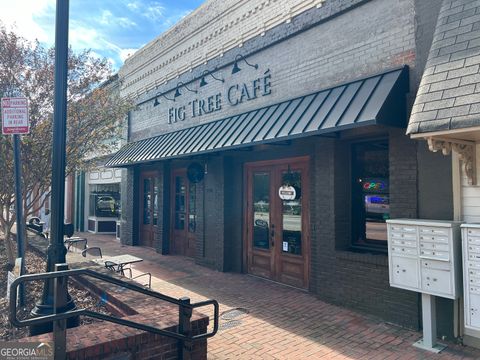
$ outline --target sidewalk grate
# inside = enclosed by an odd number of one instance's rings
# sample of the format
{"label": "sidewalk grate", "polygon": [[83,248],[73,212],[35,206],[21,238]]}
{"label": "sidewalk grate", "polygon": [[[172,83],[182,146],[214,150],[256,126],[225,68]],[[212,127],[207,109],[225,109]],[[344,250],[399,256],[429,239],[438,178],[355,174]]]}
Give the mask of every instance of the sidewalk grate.
{"label": "sidewalk grate", "polygon": [[243,308],[235,308],[222,312],[219,319],[227,321],[232,320],[236,318],[246,316],[249,312],[247,309]]}
{"label": "sidewalk grate", "polygon": [[241,320],[230,320],[230,321],[223,323],[219,325],[219,329],[220,331],[223,330],[231,329],[232,328],[240,325],[241,324]]}

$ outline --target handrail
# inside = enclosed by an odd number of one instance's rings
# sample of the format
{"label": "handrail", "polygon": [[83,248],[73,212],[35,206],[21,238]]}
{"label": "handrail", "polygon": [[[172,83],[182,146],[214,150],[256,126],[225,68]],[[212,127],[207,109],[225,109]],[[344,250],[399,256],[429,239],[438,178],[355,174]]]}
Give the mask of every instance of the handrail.
{"label": "handrail", "polygon": [[[110,276],[96,272],[90,269],[79,269],[67,270],[35,274],[23,275],[15,279],[10,286],[10,291],[9,306],[10,304],[9,318],[10,322],[17,327],[21,327],[68,319],[69,318],[79,316],[87,316],[150,332],[184,341],[194,341],[209,338],[215,335],[218,331],[219,305],[216,300],[207,300],[191,304],[183,299],[177,299]],[[30,281],[58,278],[68,276],[79,276],[85,275],[123,287],[179,306],[180,308],[187,309],[191,312],[193,309],[210,305],[214,306],[214,324],[213,331],[193,336],[191,333],[183,334],[161,329],[153,326],[142,324],[129,320],[123,319],[85,309],[74,310],[63,313],[49,315],[22,320],[17,318],[17,289],[20,284]]]}

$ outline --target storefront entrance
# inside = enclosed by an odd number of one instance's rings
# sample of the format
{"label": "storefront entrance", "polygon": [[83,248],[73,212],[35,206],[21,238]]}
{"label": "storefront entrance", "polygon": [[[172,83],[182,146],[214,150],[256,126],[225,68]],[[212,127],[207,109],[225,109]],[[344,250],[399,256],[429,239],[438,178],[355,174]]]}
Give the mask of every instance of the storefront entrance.
{"label": "storefront entrance", "polygon": [[[310,251],[308,226],[309,222],[308,187],[308,158],[303,157],[266,162],[249,163],[245,165],[247,202],[245,218],[246,222],[245,247],[247,269],[249,273],[301,288],[308,288],[309,256]],[[279,190],[283,185],[289,185],[288,189],[295,189],[289,194],[289,199],[281,199]]]}
{"label": "storefront entrance", "polygon": [[159,177],[158,172],[143,172],[140,176],[140,207],[142,210],[140,216],[140,232],[139,245],[143,246],[154,247],[154,243],[155,235],[159,221]]}
{"label": "storefront entrance", "polygon": [[172,180],[171,217],[172,221],[171,226],[171,249],[173,254],[182,255],[191,257],[195,257],[195,241],[196,219],[196,184],[189,182],[186,169],[177,169],[172,172]]}

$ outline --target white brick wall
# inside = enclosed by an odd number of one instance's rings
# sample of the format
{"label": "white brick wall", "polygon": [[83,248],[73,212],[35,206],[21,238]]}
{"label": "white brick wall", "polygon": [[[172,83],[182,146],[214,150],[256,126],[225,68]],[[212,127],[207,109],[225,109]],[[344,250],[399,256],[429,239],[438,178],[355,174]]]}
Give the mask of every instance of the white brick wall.
{"label": "white brick wall", "polygon": [[[215,75],[224,79],[224,83],[208,78],[209,84],[201,89],[198,80],[188,85],[191,89],[198,90],[197,95],[181,88],[182,95],[174,102],[159,98],[160,105],[155,107],[153,99],[139,106],[131,115],[130,141],[154,136],[249,111],[324,89],[339,83],[351,81],[362,76],[375,73],[405,64],[415,67],[413,54],[415,47],[412,0],[378,0],[372,1],[269,47],[248,57],[250,63],[259,65],[258,71],[240,62],[242,72],[231,75],[232,64],[217,69]],[[169,125],[168,116],[169,108],[184,106],[188,109],[195,99],[203,99],[218,93],[225,95],[232,84],[248,83],[264,74],[268,68],[271,75],[272,93],[268,96],[262,96],[237,106],[229,106],[226,102],[221,110],[175,123]],[[166,95],[173,97],[175,86]]]}
{"label": "white brick wall", "polygon": [[313,7],[320,7],[325,0],[210,0],[190,14],[171,29],[148,44],[126,60],[125,65],[118,71],[123,83],[121,91],[122,96],[137,97],[161,84],[165,83],[183,73],[218,56],[222,56],[224,52],[235,47],[241,47],[246,40],[259,35],[281,23],[290,21],[295,16]]}

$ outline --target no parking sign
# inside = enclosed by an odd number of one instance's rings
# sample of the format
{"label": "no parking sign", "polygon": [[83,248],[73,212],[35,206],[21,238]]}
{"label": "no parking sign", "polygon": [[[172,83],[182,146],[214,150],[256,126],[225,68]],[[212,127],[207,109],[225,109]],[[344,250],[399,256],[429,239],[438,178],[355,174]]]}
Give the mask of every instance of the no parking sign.
{"label": "no parking sign", "polygon": [[1,99],[2,121],[2,134],[8,135],[17,134],[28,134],[29,132],[28,101],[26,97],[6,97]]}

